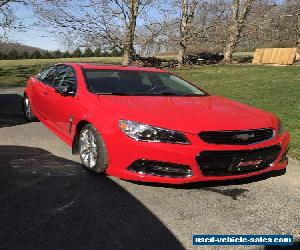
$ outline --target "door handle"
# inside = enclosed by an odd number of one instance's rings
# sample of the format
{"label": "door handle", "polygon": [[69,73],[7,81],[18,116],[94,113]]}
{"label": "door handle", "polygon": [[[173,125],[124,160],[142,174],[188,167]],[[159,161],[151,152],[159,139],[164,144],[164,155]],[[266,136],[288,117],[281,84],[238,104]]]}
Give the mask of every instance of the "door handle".
{"label": "door handle", "polygon": [[44,91],[44,95],[48,95],[48,93]]}

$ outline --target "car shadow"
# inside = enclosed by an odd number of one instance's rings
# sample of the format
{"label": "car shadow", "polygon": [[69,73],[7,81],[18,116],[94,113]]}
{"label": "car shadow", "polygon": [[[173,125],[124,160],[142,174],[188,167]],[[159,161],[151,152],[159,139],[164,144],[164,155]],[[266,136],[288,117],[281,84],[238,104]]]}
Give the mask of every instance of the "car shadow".
{"label": "car shadow", "polygon": [[217,193],[231,198],[233,200],[238,200],[242,197],[247,198],[247,192],[249,192],[249,189],[243,187],[239,188],[234,186],[238,185],[242,185],[265,180],[272,177],[280,176],[285,174],[285,168],[283,171],[279,171],[269,172],[256,176],[246,178],[231,180],[213,181],[199,182],[184,184],[180,184],[176,185],[174,184],[152,183],[146,183],[141,182],[129,181],[137,185],[143,185],[156,187],[160,187],[174,189],[198,190]]}
{"label": "car shadow", "polygon": [[0,234],[1,249],[184,249],[182,245],[160,220],[140,202],[127,191],[108,178],[87,172],[77,163],[54,155],[40,148],[6,145],[8,146],[0,146]]}
{"label": "car shadow", "polygon": [[3,127],[7,127],[24,124],[26,122],[24,118],[22,107],[22,102],[23,98],[21,95],[15,94],[0,94],[0,128]]}

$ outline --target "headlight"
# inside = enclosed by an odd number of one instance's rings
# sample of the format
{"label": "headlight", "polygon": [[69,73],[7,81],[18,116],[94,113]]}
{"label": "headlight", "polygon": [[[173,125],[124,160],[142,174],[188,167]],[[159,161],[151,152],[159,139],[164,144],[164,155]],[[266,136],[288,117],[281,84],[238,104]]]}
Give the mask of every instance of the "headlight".
{"label": "headlight", "polygon": [[285,132],[285,129],[281,120],[279,120],[278,133],[279,137],[280,136]]}
{"label": "headlight", "polygon": [[131,121],[124,120],[120,120],[119,122],[119,126],[122,131],[128,136],[136,140],[142,141],[153,142],[177,143],[182,144],[190,144],[189,140],[185,137],[185,135],[179,132],[150,126],[145,124],[142,124]]}

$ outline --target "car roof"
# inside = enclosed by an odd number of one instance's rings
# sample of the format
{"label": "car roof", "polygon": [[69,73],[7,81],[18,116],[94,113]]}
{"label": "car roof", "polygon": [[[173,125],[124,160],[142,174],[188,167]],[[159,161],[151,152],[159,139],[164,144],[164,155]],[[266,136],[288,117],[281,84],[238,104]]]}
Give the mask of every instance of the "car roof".
{"label": "car roof", "polygon": [[130,66],[120,65],[106,64],[88,63],[62,63],[64,64],[72,66],[77,65],[84,69],[106,70],[118,70],[137,71],[156,72],[167,72],[166,70],[150,67],[144,67]]}

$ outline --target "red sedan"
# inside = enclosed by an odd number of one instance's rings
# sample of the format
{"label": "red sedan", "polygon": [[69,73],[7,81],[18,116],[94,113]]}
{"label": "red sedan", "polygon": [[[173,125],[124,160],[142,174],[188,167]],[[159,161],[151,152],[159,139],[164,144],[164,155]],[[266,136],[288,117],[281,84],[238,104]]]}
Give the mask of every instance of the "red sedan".
{"label": "red sedan", "polygon": [[97,172],[103,172],[123,179],[150,182],[172,183],[176,184],[203,181],[233,179],[256,175],[275,170],[284,170],[288,162],[286,155],[290,138],[289,132],[285,131],[279,119],[272,114],[219,96],[212,95],[177,76],[164,70],[149,68],[144,68],[104,65],[66,63],[51,66],[28,80],[24,95],[24,112],[27,120],[31,121],[37,118],[71,147],[74,154],[79,154],[84,167]]}

